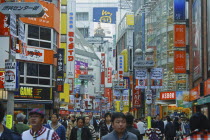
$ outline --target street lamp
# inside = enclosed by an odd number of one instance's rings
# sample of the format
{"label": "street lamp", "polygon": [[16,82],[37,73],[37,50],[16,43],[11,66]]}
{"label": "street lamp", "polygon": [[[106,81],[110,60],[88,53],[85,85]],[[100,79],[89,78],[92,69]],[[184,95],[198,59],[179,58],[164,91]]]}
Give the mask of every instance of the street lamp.
{"label": "street lamp", "polygon": [[152,48],[148,48],[145,52],[145,53],[140,49],[136,49],[135,51],[136,61],[134,63],[134,67],[137,69],[146,68],[147,70],[147,82],[148,82],[146,91],[145,92],[146,101],[148,113],[147,112],[148,128],[152,127],[151,126],[151,108],[152,100],[151,83],[151,68],[155,67],[154,66],[154,63],[153,58],[154,50]]}

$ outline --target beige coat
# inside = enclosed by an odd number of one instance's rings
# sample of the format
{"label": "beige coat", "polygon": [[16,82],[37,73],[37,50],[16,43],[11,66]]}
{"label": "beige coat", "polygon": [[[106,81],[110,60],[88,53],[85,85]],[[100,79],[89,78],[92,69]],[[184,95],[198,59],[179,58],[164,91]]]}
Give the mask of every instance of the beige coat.
{"label": "beige coat", "polygon": [[74,127],[76,126],[76,120],[74,123],[71,121],[69,121],[67,128],[66,135],[66,139],[69,140],[70,139],[71,131],[73,128]]}

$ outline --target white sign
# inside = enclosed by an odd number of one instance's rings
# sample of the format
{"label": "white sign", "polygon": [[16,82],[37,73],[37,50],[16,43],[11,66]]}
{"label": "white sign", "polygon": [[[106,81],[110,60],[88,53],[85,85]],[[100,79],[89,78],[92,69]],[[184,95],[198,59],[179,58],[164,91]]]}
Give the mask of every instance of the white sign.
{"label": "white sign", "polygon": [[144,60],[140,60],[138,61],[134,61],[134,66],[137,67],[153,67],[155,63],[153,62],[155,61],[150,60],[148,61]]}
{"label": "white sign", "polygon": [[119,90],[125,89],[124,88],[124,86],[114,86],[114,89]]}
{"label": "white sign", "polygon": [[16,15],[12,12],[10,12],[10,34],[15,37],[17,36],[17,32],[16,23]]}
{"label": "white sign", "polygon": [[140,79],[138,80],[143,79],[147,79],[147,69],[136,69],[135,72],[136,79]]}
{"label": "white sign", "polygon": [[90,80],[94,78],[94,76],[92,75],[79,75],[79,79],[82,80]]}
{"label": "white sign", "polygon": [[163,68],[153,68],[151,71],[151,79],[162,79],[163,75]]}
{"label": "white sign", "polygon": [[19,40],[20,40],[25,43],[26,43],[25,38],[25,34],[24,25],[22,21],[19,21],[18,36],[19,34],[18,38],[19,36]]}
{"label": "white sign", "polygon": [[118,80],[119,80],[123,79],[124,67],[124,56],[122,55],[118,55]]}
{"label": "white sign", "polygon": [[[69,79],[74,79],[75,77],[75,33],[76,35],[75,30],[75,22],[76,14],[75,16],[76,12],[76,0],[68,0],[67,7],[68,7],[67,10],[67,51],[66,55],[67,53],[66,69],[67,67],[66,72],[66,78]],[[66,80],[67,82],[70,80]]]}
{"label": "white sign", "polygon": [[17,67],[17,62],[5,62],[5,80],[4,78],[5,82],[4,87],[9,90],[11,89],[14,90],[18,88],[18,80],[17,69],[16,71]]}

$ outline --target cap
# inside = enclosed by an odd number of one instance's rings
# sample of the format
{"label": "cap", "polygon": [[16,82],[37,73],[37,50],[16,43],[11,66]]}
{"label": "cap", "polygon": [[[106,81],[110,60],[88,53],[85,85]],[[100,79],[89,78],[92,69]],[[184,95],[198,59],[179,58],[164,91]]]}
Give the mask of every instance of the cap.
{"label": "cap", "polygon": [[39,108],[36,108],[32,109],[29,113],[29,115],[36,114],[38,114],[42,116],[43,118],[45,114],[43,109]]}
{"label": "cap", "polygon": [[22,122],[25,118],[27,116],[22,113],[18,113],[16,117],[17,121],[20,122]]}

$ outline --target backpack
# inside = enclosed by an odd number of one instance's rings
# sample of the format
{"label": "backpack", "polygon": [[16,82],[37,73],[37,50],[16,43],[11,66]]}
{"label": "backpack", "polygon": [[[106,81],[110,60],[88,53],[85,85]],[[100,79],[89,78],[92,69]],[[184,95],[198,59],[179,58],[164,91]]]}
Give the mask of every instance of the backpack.
{"label": "backpack", "polygon": [[152,130],[150,137],[150,140],[159,140],[159,139],[155,131],[156,130]]}

